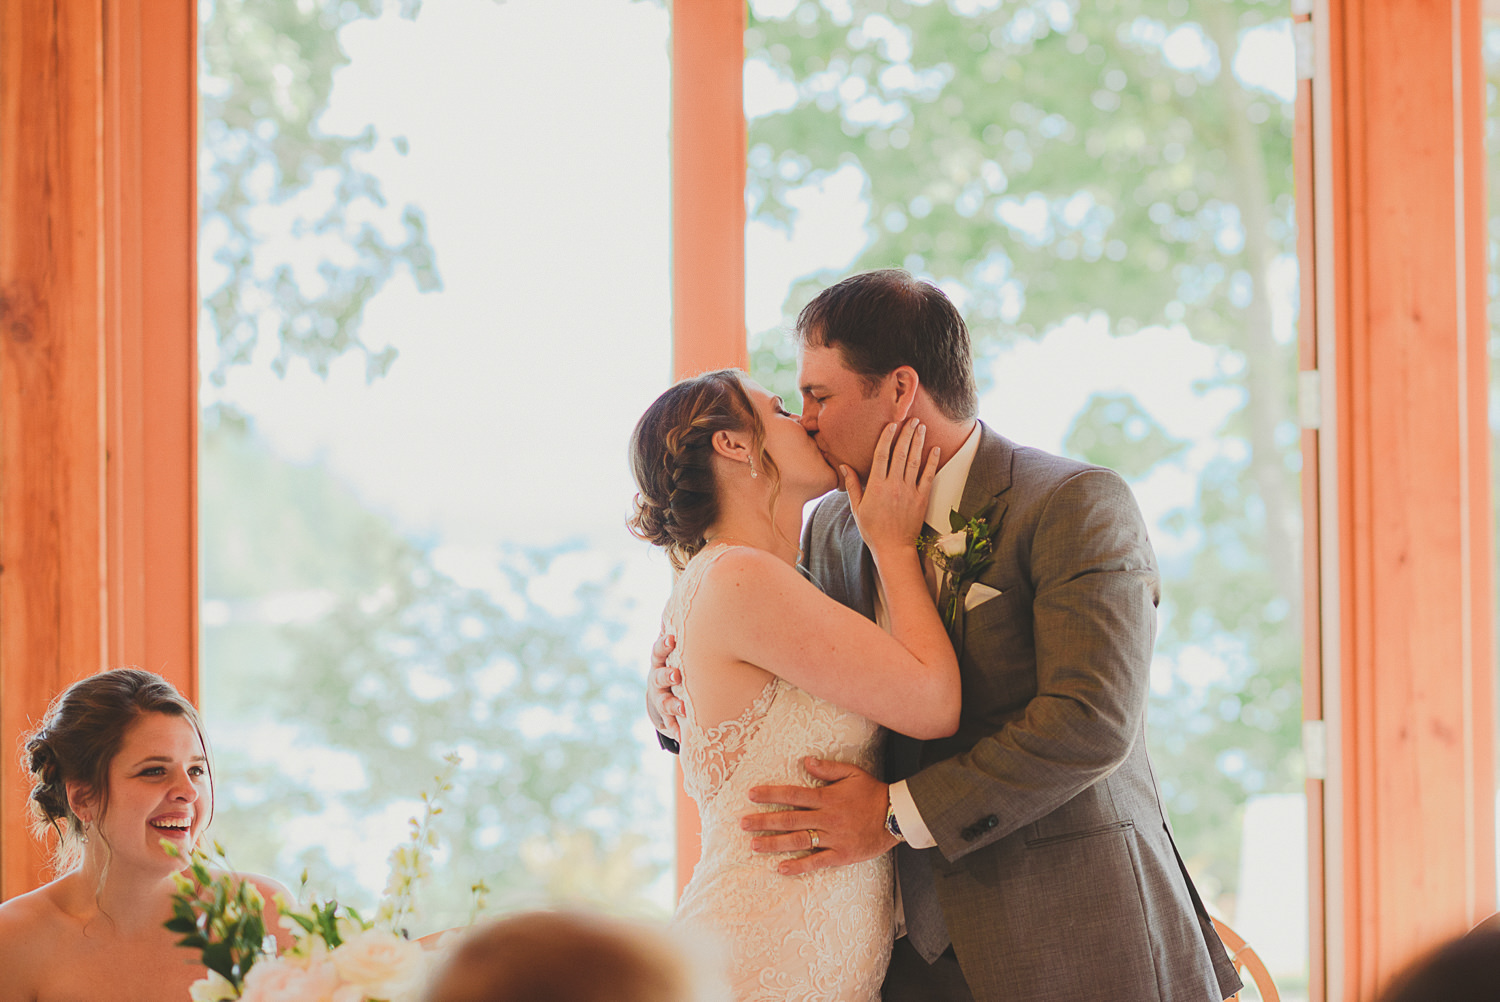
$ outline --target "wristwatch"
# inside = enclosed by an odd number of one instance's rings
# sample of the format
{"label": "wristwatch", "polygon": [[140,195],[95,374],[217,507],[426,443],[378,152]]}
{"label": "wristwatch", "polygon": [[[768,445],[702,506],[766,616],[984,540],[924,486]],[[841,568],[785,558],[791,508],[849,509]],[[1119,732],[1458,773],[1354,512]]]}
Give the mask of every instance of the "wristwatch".
{"label": "wristwatch", "polygon": [[906,840],[902,832],[894,809],[894,805],[888,801],[887,813],[885,820],[885,828],[889,834],[900,842],[905,842]]}

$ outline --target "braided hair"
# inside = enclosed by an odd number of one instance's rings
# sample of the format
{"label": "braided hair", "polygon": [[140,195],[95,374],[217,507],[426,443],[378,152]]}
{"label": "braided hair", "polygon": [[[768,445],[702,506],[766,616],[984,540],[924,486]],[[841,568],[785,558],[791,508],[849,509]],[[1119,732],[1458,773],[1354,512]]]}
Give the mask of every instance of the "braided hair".
{"label": "braided hair", "polygon": [[95,796],[100,814],[108,807],[108,768],[119,750],[130,726],[147,713],[160,713],[188,719],[202,740],[202,724],[195,707],[161,676],[132,667],[104,671],[78,681],[53,700],[40,726],[25,738],[22,764],[32,784],[28,802],[34,836],[44,841],[49,830],[57,836],[53,864],[58,873],[66,872],[80,862],[83,825],[69,802],[67,786],[70,782],[82,783]]}
{"label": "braided hair", "polygon": [[779,484],[779,470],[764,449],[764,428],[741,381],[745,374],[736,369],[721,369],[679,381],[654,401],[639,420],[630,440],[631,467],[638,489],[627,525],[634,536],[664,548],[678,571],[705,545],[705,534],[719,518],[718,487],[714,473],[712,437],[719,431],[750,432],[754,464],[765,471],[775,492]]}

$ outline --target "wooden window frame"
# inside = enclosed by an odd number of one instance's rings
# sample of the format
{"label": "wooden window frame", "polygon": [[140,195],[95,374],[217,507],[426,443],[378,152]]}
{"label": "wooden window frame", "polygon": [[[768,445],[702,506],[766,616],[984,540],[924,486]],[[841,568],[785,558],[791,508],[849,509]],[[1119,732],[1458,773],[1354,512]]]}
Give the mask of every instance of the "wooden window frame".
{"label": "wooden window frame", "polygon": [[159,672],[197,701],[196,334],[196,4],[186,0],[17,1],[0,4],[0,312],[0,749],[0,898],[30,890],[48,876],[42,850],[27,830],[27,783],[16,765],[20,736],[42,718],[50,698],[73,681],[109,666],[134,664]]}
{"label": "wooden window frame", "polygon": [[[1315,1],[1301,18],[1317,41],[1317,71],[1299,99],[1298,174],[1306,370],[1317,372],[1322,408],[1304,438],[1307,538],[1307,718],[1327,729],[1327,778],[1309,780],[1315,999],[1371,999],[1399,965],[1494,910],[1490,530],[1483,79],[1479,50],[1481,0]],[[11,748],[66,683],[111,664],[136,663],[162,672],[197,699],[196,3],[134,0],[18,1],[0,5],[0,387],[0,747]],[[745,14],[740,0],[678,0],[673,7],[673,371],[676,376],[745,363],[742,63]],[[10,765],[0,770],[0,898],[23,892],[45,878],[40,851],[27,832],[23,777]],[[696,816],[679,793],[679,874],[684,880],[697,853]]]}
{"label": "wooden window frame", "polygon": [[1484,102],[1479,0],[1380,0],[1318,0],[1312,12],[1317,52],[1313,89],[1313,231],[1302,233],[1301,259],[1314,270],[1314,348],[1322,401],[1313,486],[1319,581],[1307,607],[1321,608],[1317,699],[1326,729],[1327,777],[1322,783],[1320,913],[1313,916],[1325,965],[1312,982],[1326,999],[1373,999],[1399,968],[1436,943],[1466,930],[1495,909],[1494,748],[1488,399]]}

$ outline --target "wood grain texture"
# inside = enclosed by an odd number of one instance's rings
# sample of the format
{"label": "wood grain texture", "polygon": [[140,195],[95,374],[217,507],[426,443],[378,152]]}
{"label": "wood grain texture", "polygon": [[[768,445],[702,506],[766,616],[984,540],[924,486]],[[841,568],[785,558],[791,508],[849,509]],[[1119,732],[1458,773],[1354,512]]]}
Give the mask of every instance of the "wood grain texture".
{"label": "wood grain texture", "polygon": [[679,0],[672,9],[672,200],[673,366],[677,377],[728,366],[746,367],[748,360],[744,314],[744,262],[746,139],[742,91],[745,15],[744,4],[719,0]]}
{"label": "wood grain texture", "polygon": [[[0,265],[0,747],[13,750],[64,686],[101,668],[131,663],[163,673],[192,699],[197,692],[195,249],[196,6],[188,0],[82,0],[66,3],[18,0],[0,4]],[[26,831],[26,784],[8,751],[0,773],[0,898],[28,890],[46,876],[41,848]]]}
{"label": "wood grain texture", "polygon": [[1468,73],[1461,93],[1455,86],[1455,29],[1472,59],[1479,59],[1477,3],[1446,4],[1401,0],[1372,4],[1332,2],[1335,213],[1338,380],[1341,684],[1344,778],[1344,957],[1346,998],[1370,999],[1409,958],[1493,910],[1493,724],[1488,713],[1490,683],[1488,480],[1485,391],[1474,369],[1485,370],[1486,321],[1469,285],[1484,273],[1483,245],[1460,233],[1458,220],[1483,220],[1482,208],[1462,203],[1484,172],[1482,121],[1467,113],[1457,128],[1456,97],[1482,102],[1482,92]]}
{"label": "wood grain texture", "polygon": [[105,153],[106,265],[108,361],[108,415],[109,663],[137,665],[164,675],[196,703],[198,614],[196,477],[197,442],[196,275],[196,8],[192,3],[109,0],[105,22],[106,80]]}
{"label": "wood grain texture", "polygon": [[0,215],[6,222],[0,229],[0,745],[7,749],[0,775],[0,895],[33,887],[42,874],[42,853],[24,830],[27,787],[9,751],[60,687],[104,665],[103,297],[100,187],[102,98],[101,18],[99,4],[17,0],[0,5]]}

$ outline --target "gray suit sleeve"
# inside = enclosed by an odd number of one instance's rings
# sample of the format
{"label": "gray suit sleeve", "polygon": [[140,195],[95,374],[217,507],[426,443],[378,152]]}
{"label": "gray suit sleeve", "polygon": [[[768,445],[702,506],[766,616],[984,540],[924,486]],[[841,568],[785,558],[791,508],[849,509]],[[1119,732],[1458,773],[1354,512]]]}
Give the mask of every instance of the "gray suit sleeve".
{"label": "gray suit sleeve", "polygon": [[1075,474],[1058,485],[1042,506],[1030,547],[1035,665],[1005,663],[1013,654],[1003,650],[971,651],[976,660],[994,660],[980,671],[1035,671],[1036,693],[1020,713],[962,753],[921,770],[908,783],[923,818],[946,858],[955,860],[1049,814],[1085,788],[1111,774],[1124,760],[1143,728],[1160,580],[1141,515],[1126,484],[1112,471],[1093,469]]}

